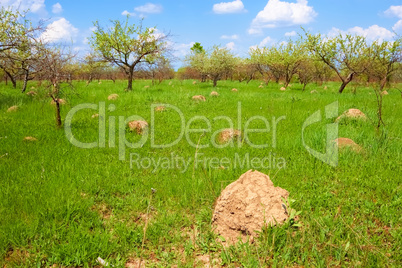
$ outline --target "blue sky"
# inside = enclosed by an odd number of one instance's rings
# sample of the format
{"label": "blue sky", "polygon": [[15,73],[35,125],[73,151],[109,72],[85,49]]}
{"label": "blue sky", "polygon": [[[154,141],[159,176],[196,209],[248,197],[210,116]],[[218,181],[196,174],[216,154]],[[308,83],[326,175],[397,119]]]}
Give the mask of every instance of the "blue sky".
{"label": "blue sky", "polygon": [[91,34],[94,21],[98,20],[104,26],[110,25],[110,20],[120,19],[124,20],[126,15],[130,13],[130,21],[136,23],[143,17],[145,26],[154,27],[163,32],[172,34],[171,39],[177,57],[184,57],[194,42],[200,42],[206,49],[216,45],[229,47],[237,55],[246,57],[250,46],[268,46],[274,43],[285,41],[301,31],[301,26],[313,33],[318,33],[333,35],[340,31],[366,35],[369,40],[380,39],[391,40],[395,33],[402,34],[402,0],[252,0],[220,0],[216,1],[210,0],[170,0],[141,1],[135,0],[23,0],[0,0],[0,5],[18,7],[22,9],[30,9],[30,17],[34,20],[45,19],[48,26],[45,36],[51,42],[73,42],[74,49],[83,53],[89,50],[87,39]]}

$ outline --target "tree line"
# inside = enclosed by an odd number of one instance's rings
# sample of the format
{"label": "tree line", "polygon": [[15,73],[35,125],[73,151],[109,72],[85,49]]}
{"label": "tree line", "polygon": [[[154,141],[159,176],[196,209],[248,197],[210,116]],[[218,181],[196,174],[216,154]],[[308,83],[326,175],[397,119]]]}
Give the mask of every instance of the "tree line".
{"label": "tree line", "polygon": [[200,43],[195,43],[184,60],[184,66],[175,73],[171,64],[171,43],[168,34],[161,33],[156,28],[144,27],[142,21],[136,24],[131,24],[128,17],[125,21],[114,20],[105,28],[98,21],[94,22],[95,29],[89,40],[91,51],[81,59],[67,46],[56,45],[47,43],[42,36],[44,32],[43,21],[35,25],[26,18],[26,14],[3,7],[0,12],[0,69],[6,82],[10,81],[15,88],[17,79],[23,80],[22,92],[25,92],[28,81],[33,79],[44,82],[52,97],[57,101],[58,89],[61,82],[68,82],[74,79],[86,80],[89,84],[92,80],[108,79],[113,80],[125,78],[127,82],[127,90],[133,90],[133,79],[146,78],[158,82],[175,77],[182,79],[199,79],[203,82],[210,79],[215,87],[221,79],[234,79],[248,82],[254,79],[263,79],[266,83],[283,81],[285,89],[293,79],[301,83],[304,91],[307,84],[313,82],[320,83],[335,79],[340,81],[339,93],[342,93],[348,84],[353,81],[376,82],[380,91],[392,78],[401,80],[402,38],[397,36],[393,41],[379,40],[368,42],[364,36],[341,34],[334,36],[327,36],[319,34],[312,34],[304,30],[296,40],[290,40],[269,46],[250,48],[247,58],[238,57],[228,48],[217,46],[205,50]]}

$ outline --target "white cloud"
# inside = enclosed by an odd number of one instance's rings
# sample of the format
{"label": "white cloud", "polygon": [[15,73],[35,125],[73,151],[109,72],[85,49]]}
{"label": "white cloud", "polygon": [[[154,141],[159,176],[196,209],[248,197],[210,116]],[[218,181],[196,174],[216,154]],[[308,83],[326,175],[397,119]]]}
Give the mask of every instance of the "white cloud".
{"label": "white cloud", "polygon": [[241,0],[234,0],[236,1],[228,2],[223,2],[216,4],[213,5],[213,12],[217,14],[221,14],[236,13],[246,12],[246,9],[245,11],[244,6]]}
{"label": "white cloud", "polygon": [[317,15],[312,6],[308,6],[308,0],[296,0],[296,3],[291,3],[283,1],[277,0],[269,0],[267,4],[263,10],[258,13],[256,17],[252,20],[251,26],[248,32],[251,34],[261,33],[263,28],[269,28],[284,27],[288,26],[306,24],[312,21]]}
{"label": "white cloud", "polygon": [[52,13],[57,14],[61,13],[63,11],[62,7],[60,3],[57,3],[53,5],[52,8]]}
{"label": "white cloud", "polygon": [[128,12],[130,11],[125,10],[121,13],[123,16],[127,16],[127,15],[131,16],[135,16],[137,14],[133,13]]}
{"label": "white cloud", "polygon": [[295,36],[297,35],[296,31],[290,31],[292,32],[287,32],[284,34],[286,37],[290,37]]}
{"label": "white cloud", "polygon": [[383,40],[388,40],[393,38],[394,37],[394,33],[385,28],[381,27],[377,25],[373,25],[365,29],[361,28],[363,27],[356,26],[345,31],[336,28],[332,28],[328,34],[329,37],[333,37],[340,34],[344,35],[347,34],[358,35],[366,37],[368,41]]}
{"label": "white cloud", "polygon": [[226,44],[225,47],[230,50],[233,51],[235,47],[235,43],[234,42],[230,42]]}
{"label": "white cloud", "polygon": [[235,40],[239,39],[239,36],[235,34],[233,35],[228,36],[230,35],[223,35],[219,38],[224,39],[230,39]]}
{"label": "white cloud", "polygon": [[45,32],[41,34],[41,39],[47,42],[69,41],[74,41],[74,39],[77,35],[78,33],[78,29],[73,26],[69,21],[64,18],[59,19],[53,22],[47,26]]}
{"label": "white cloud", "polygon": [[394,25],[392,29],[397,33],[400,34],[402,34],[402,19],[400,20]]}
{"label": "white cloud", "polygon": [[268,36],[262,40],[259,45],[259,47],[263,47],[269,45],[269,44],[273,44],[274,42],[274,40],[270,37]]}
{"label": "white cloud", "polygon": [[8,7],[12,7],[14,9],[26,10],[29,9],[32,13],[36,13],[45,12],[45,0],[0,0],[0,6]]}
{"label": "white cloud", "polygon": [[142,6],[135,7],[134,10],[140,13],[144,13],[153,14],[160,13],[164,10],[163,9],[162,5],[155,4],[151,3],[148,3]]}
{"label": "white cloud", "polygon": [[183,58],[188,54],[189,54],[191,50],[190,50],[191,48],[195,43],[196,42],[192,42],[187,44],[184,43],[174,44],[174,48],[173,55],[178,58]]}
{"label": "white cloud", "polygon": [[400,6],[392,6],[387,10],[383,13],[386,15],[392,17],[397,17],[401,19],[402,19],[402,5]]}

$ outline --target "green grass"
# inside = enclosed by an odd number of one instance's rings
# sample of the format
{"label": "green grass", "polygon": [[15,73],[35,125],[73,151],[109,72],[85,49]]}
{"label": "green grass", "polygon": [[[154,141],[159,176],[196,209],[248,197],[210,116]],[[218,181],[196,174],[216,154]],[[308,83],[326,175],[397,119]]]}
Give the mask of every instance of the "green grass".
{"label": "green grass", "polygon": [[[280,92],[280,85],[272,84],[259,89],[260,81],[252,81],[248,84],[221,80],[215,90],[209,83],[196,83],[172,80],[146,88],[150,81],[135,81],[133,92],[124,92],[125,81],[95,83],[85,86],[85,82],[75,82],[75,91],[64,94],[69,104],[62,106],[62,119],[77,104],[106,102],[106,146],[102,148],[83,149],[73,146],[66,137],[64,129],[55,128],[55,112],[48,99],[43,96],[28,97],[4,84],[0,85],[0,265],[29,267],[57,265],[61,267],[94,267],[98,256],[119,268],[142,257],[147,267],[187,267],[202,266],[198,256],[205,255],[228,267],[355,266],[368,267],[384,266],[397,267],[402,265],[401,243],[402,199],[402,113],[400,92],[391,89],[389,95],[384,97],[384,120],[386,125],[380,135],[375,129],[376,101],[373,89],[359,87],[355,95],[347,88],[343,94],[337,94],[338,83],[329,83],[326,91],[323,86],[309,85],[304,93],[296,83],[290,91]],[[254,244],[238,244],[227,248],[223,247],[211,229],[211,220],[214,202],[224,187],[252,167],[229,164],[223,169],[199,165],[193,171],[196,148],[184,137],[176,146],[162,149],[152,147],[149,140],[140,148],[126,148],[125,161],[119,161],[119,116],[139,115],[150,123],[151,117],[150,105],[158,103],[171,104],[180,109],[187,123],[195,116],[204,116],[212,122],[211,132],[188,134],[192,143],[209,146],[198,150],[198,158],[245,156],[260,158],[271,155],[286,162],[285,167],[278,169],[275,164],[258,169],[270,176],[275,185],[288,190],[295,201],[293,208],[301,212],[298,222],[303,226],[299,228],[289,225],[264,229]],[[325,125],[334,121],[325,118],[324,107],[339,100],[339,113],[350,108],[359,108],[370,118],[368,122],[343,122],[339,126],[339,136],[351,138],[365,149],[365,153],[344,152],[340,154],[338,167],[333,168],[310,155],[302,145],[301,132],[303,121],[319,109],[325,120],[309,127],[304,134],[308,145],[314,149],[324,151],[326,134]],[[249,138],[256,144],[269,143],[269,148],[259,149],[245,143],[235,147],[213,148],[210,137],[215,131],[229,126],[226,120],[213,120],[218,116],[227,116],[237,125],[239,101],[241,105],[241,129],[249,118],[259,115],[267,118],[272,128],[272,118],[287,117],[277,123],[275,148],[272,143],[273,128],[267,133],[252,133]],[[173,142],[180,133],[180,116],[172,109],[155,115],[155,144]],[[77,139],[84,142],[92,142],[98,140],[98,120],[90,117],[98,111],[88,109],[77,112],[72,121],[72,131]],[[192,160],[187,170],[172,168],[144,169],[130,166],[130,153],[139,157],[168,158],[173,154]],[[116,143],[114,147],[109,145],[109,125],[114,120],[116,127],[114,132]],[[192,129],[204,129],[208,127],[205,121],[197,120],[189,124]],[[149,209],[149,221],[143,250],[141,250],[146,214]],[[208,101],[197,103],[191,100],[191,96],[202,93]],[[123,131],[128,141],[137,142],[140,137],[127,131]],[[121,95],[117,101],[108,101],[107,96],[113,92]],[[250,127],[263,128],[262,120],[251,121]],[[12,104],[20,107],[16,113],[5,112]],[[37,137],[37,142],[22,141],[25,136]],[[213,89],[221,95],[216,98],[208,96]],[[114,112],[108,110],[109,104],[115,104]],[[230,92],[233,87],[239,88],[239,92]],[[309,94],[315,88],[319,93]]]}

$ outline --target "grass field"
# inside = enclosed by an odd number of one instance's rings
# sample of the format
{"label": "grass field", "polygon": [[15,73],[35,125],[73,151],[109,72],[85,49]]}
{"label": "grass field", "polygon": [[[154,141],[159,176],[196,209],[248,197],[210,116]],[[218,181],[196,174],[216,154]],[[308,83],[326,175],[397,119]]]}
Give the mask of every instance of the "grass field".
{"label": "grass field", "polygon": [[[248,84],[221,80],[215,90],[209,83],[171,80],[152,86],[150,81],[135,81],[133,92],[124,92],[125,81],[94,83],[74,82],[75,89],[63,96],[68,103],[62,106],[62,119],[78,104],[87,103],[106,106],[105,146],[85,149],[74,146],[66,137],[65,130],[56,128],[54,108],[45,96],[26,96],[4,84],[0,84],[0,266],[12,267],[90,267],[99,265],[95,260],[100,257],[115,267],[137,267],[140,259],[145,267],[203,267],[208,259],[218,267],[294,267],[307,266],[400,267],[402,263],[402,135],[402,100],[399,91],[390,89],[384,100],[384,120],[386,125],[379,134],[374,127],[376,118],[376,99],[372,88],[358,88],[355,94],[348,87],[342,95],[337,93],[338,83],[329,83],[326,91],[323,86],[309,85],[304,93],[296,83],[291,90],[282,92],[279,85],[271,83],[261,89],[259,80]],[[265,229],[254,243],[223,247],[210,227],[214,203],[222,189],[254,166],[231,161],[222,169],[219,164],[211,164],[208,159],[225,157],[232,161],[235,157],[255,159],[271,156],[272,164],[261,166],[258,170],[269,175],[274,184],[287,190],[295,201],[292,206],[300,215],[298,228],[289,224]],[[344,152],[339,155],[339,165],[334,168],[311,156],[302,145],[302,125],[309,116],[319,110],[324,113],[325,106],[339,100],[339,114],[350,108],[358,108],[370,118],[367,122],[347,121],[339,123],[339,136],[351,138],[364,148],[364,153]],[[152,146],[150,138],[140,148],[118,148],[123,134],[130,143],[138,142],[141,136],[118,129],[119,121],[137,114],[151,123],[151,104],[169,104],[177,108],[154,114],[155,144],[168,144],[178,137],[182,128],[179,110],[190,129],[208,129],[206,118],[211,122],[210,131],[190,133],[173,146],[166,148]],[[267,118],[271,125],[269,133],[251,133],[250,140],[256,144],[269,143],[268,148],[256,148],[248,143],[222,148],[212,147],[211,136],[215,131],[229,126],[227,121],[216,117],[225,116],[232,120],[236,129],[240,117],[242,130],[250,117],[259,116]],[[72,119],[72,132],[77,140],[90,143],[99,140],[98,119],[90,116],[100,111],[85,109],[77,112]],[[307,128],[304,134],[307,145],[319,151],[325,151],[326,125],[334,121],[323,116],[323,120]],[[173,159],[189,159],[187,169],[180,166],[153,166],[150,159]],[[193,102],[190,97],[199,94],[206,96],[206,102]],[[262,120],[253,120],[248,127],[263,128]],[[119,94],[119,100],[108,101],[107,96],[113,93]],[[211,90],[219,91],[220,97],[209,97]],[[17,112],[6,112],[13,105],[20,106]],[[283,116],[273,131],[271,122]],[[26,136],[36,137],[37,141],[23,141]],[[197,159],[204,159],[208,164],[193,160],[197,151]],[[192,120],[195,116],[205,116],[205,119]],[[309,94],[315,88],[319,93]],[[271,142],[276,134],[276,144]],[[239,92],[230,91],[234,86]],[[126,157],[123,162],[118,155]]]}

